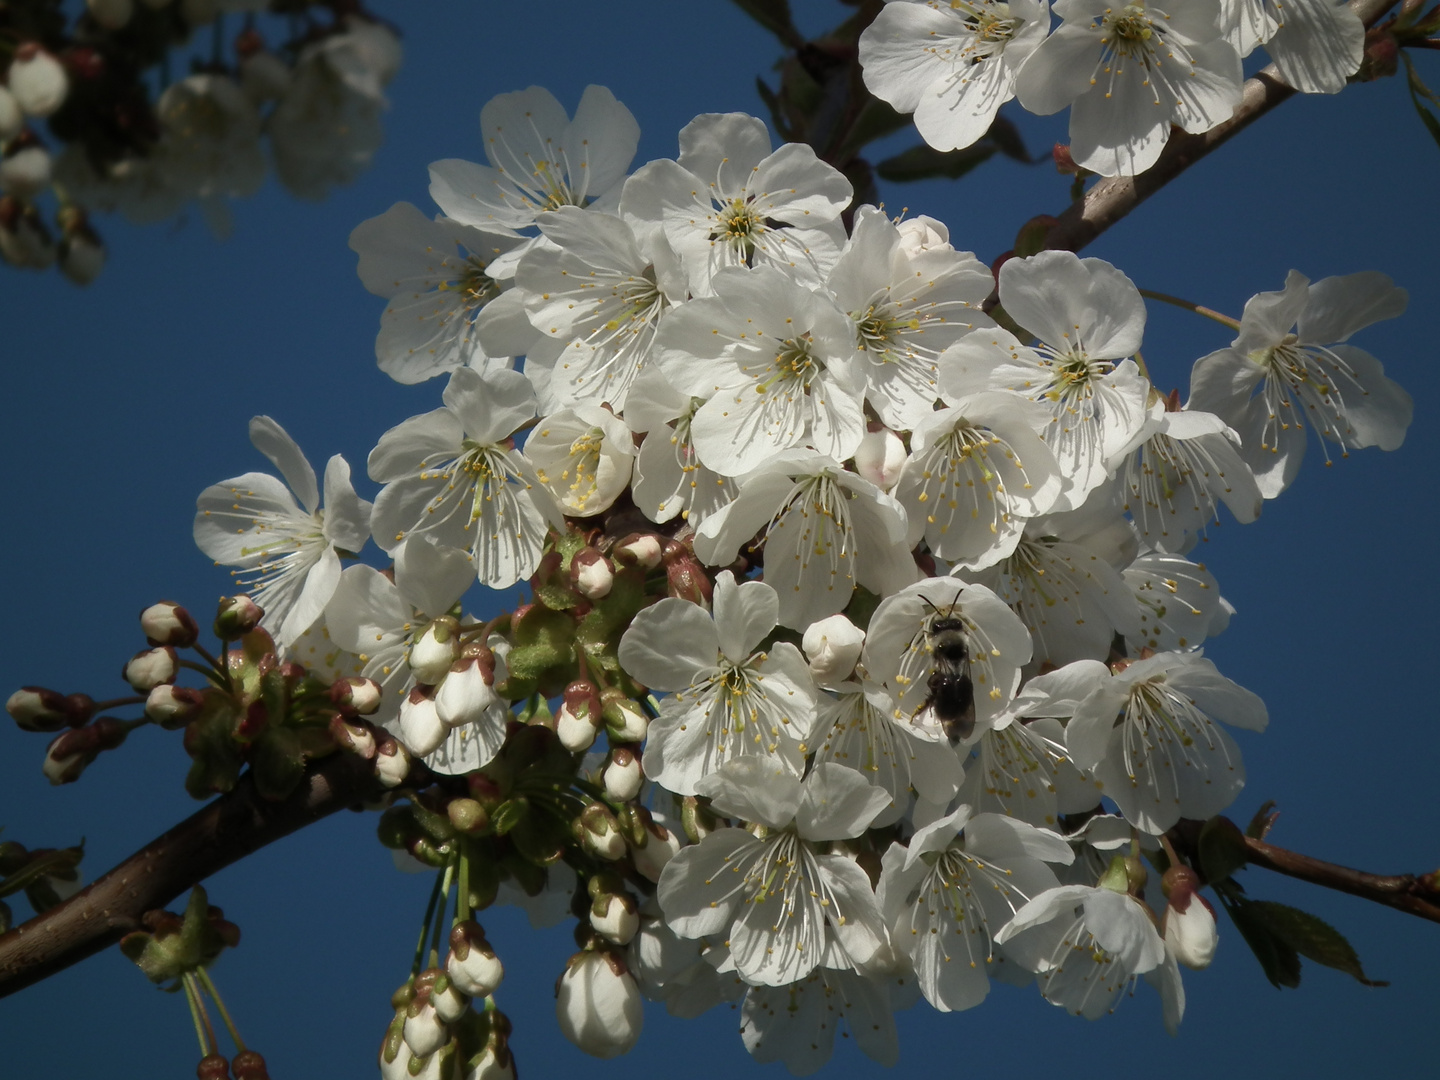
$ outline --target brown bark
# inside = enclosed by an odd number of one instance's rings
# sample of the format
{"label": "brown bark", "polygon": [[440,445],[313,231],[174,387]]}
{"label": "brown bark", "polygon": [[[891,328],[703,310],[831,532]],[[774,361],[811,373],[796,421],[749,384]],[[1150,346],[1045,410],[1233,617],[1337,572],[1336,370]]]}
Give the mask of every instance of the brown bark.
{"label": "brown bark", "polygon": [[16,992],[116,943],[125,934],[140,927],[140,917],[148,910],[164,907],[200,881],[278,839],[380,792],[372,763],[346,753],[336,753],[312,768],[291,796],[281,802],[267,802],[258,795],[247,773],[234,790],[214,801],[149,844],[65,902],[0,936],[0,998]]}
{"label": "brown bark", "polygon": [[1269,844],[1253,837],[1245,837],[1249,864],[1395,908],[1429,921],[1440,922],[1440,872],[1426,876],[1406,875],[1378,875],[1333,864]]}

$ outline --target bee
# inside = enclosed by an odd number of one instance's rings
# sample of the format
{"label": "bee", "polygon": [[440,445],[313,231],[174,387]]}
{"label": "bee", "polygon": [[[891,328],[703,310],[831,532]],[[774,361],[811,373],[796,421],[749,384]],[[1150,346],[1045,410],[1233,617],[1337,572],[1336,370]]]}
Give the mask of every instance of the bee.
{"label": "bee", "polygon": [[928,645],[934,669],[928,681],[928,696],[916,714],[928,708],[938,720],[952,745],[970,736],[975,726],[974,690],[970,670],[970,658],[964,621],[954,613],[959,597],[958,591],[955,600],[944,612],[927,598],[921,597],[935,614],[928,627]]}

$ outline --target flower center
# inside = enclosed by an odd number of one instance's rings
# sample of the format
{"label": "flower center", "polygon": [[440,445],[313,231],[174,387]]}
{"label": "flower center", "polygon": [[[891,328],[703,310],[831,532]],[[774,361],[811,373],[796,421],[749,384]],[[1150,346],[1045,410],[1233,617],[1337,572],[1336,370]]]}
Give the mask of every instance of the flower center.
{"label": "flower center", "polygon": [[1105,18],[1104,25],[1108,33],[1102,37],[1102,43],[1121,56],[1128,56],[1147,53],[1153,48],[1152,42],[1156,32],[1142,5],[1132,4],[1123,8],[1118,16],[1110,15]]}

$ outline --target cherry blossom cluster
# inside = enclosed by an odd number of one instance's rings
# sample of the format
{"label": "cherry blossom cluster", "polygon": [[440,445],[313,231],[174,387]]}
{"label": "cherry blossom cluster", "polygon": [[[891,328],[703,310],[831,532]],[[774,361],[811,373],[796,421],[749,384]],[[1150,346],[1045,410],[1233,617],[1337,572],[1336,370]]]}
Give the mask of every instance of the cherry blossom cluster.
{"label": "cherry blossom cluster", "polygon": [[1123,4],[1092,0],[915,0],[886,0],[886,6],[860,37],[860,60],[869,90],[912,118],[925,141],[940,151],[970,146],[986,133],[1003,103],[1015,99],[1032,114],[1049,115],[1070,107],[1071,154],[1079,167],[1105,176],[1137,175],[1153,165],[1175,126],[1198,135],[1227,121],[1241,101],[1242,60],[1263,46],[1284,83],[1304,93],[1337,93],[1362,65],[1365,25],[1343,0],[1139,0]]}
{"label": "cherry blossom cluster", "polygon": [[[1377,272],[1311,282],[1299,273],[1248,302],[1231,345],[1196,360],[1187,401],[1152,385],[1140,354],[1147,310],[1138,287],[1109,262],[1051,250],[986,267],[929,217],[894,220],[874,206],[851,207],[848,181],[804,144],[773,145],[762,121],[742,114],[703,114],[680,131],[678,156],[632,169],[639,125],[605,88],[589,87],[573,118],[542,88],[497,96],[480,113],[486,164],[450,159],[430,166],[438,217],[401,203],[353,231],[362,283],[388,300],[375,348],[379,367],[402,384],[444,378],[440,406],[385,431],[365,464],[379,494],[364,500],[338,454],[318,474],[278,422],[255,417],[250,439],[280,474],[245,472],[200,494],[194,537],[245,589],[215,625],[242,649],[217,722],[195,736],[194,700],[176,688],[172,638],[195,639],[161,604],[126,678],[172,726],[184,726],[203,786],[225,789],[202,764],[232,729],[255,769],[293,747],[360,754],[392,794],[379,832],[400,863],[440,874],[417,955],[380,1055],[382,1076],[507,1077],[513,1070],[493,995],[502,969],[472,915],[495,901],[523,904],[536,926],[578,916],[580,949],[559,982],[557,1022],[570,1040],[600,1057],[625,1053],[640,1035],[643,995],[683,1017],[741,998],[742,1035],[753,1056],[808,1074],[826,1061],[841,1017],[871,1058],[896,1060],[894,1012],[922,997],[941,1012],[976,1007],[997,978],[1093,1020],[1142,976],[1157,987],[1172,1032],[1185,1009],[1179,966],[1205,967],[1217,944],[1214,916],[1167,834],[1228,808],[1246,781],[1235,729],[1262,731],[1267,709],[1201,653],[1234,612],[1193,550],[1221,511],[1249,523],[1293,481],[1309,442],[1325,453],[1401,445],[1412,414],[1410,398],[1350,336],[1405,309],[1406,293]],[[279,751],[249,758],[256,708],[307,701],[312,680],[333,686]],[[36,731],[78,726],[70,699],[31,687],[10,698],[11,715]],[[515,610],[476,618],[464,607],[474,585],[531,592]],[[452,892],[451,952],[439,960]],[[382,565],[357,561],[372,538]]]}
{"label": "cherry blossom cluster", "polygon": [[[0,10],[0,31],[16,45],[0,65],[0,258],[14,266],[43,269],[55,263],[75,283],[86,284],[103,269],[105,248],[89,217],[93,211],[116,212],[141,225],[170,218],[195,202],[217,236],[230,231],[228,199],[252,196],[267,176],[267,141],[280,182],[301,198],[320,199],[364,170],[382,141],[380,117],[387,104],[383,90],[400,66],[401,48],[394,32],[353,5],[351,13],[317,20],[308,3],[283,5],[290,30],[266,35],[254,19],[271,8],[271,0],[91,0],[71,27],[48,4],[21,2]],[[191,43],[208,30],[207,59],[173,82],[166,73],[154,101],[140,75],[158,56]],[[247,24],[222,53],[225,14],[245,14]],[[41,211],[46,192],[54,195],[60,239],[55,241]],[[45,129],[63,146],[52,150]]]}

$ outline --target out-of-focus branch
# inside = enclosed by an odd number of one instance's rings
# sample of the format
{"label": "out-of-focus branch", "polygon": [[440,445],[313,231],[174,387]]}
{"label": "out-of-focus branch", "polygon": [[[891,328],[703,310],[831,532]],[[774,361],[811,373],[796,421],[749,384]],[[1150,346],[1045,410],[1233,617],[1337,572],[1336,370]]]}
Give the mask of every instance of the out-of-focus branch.
{"label": "out-of-focus branch", "polygon": [[1244,838],[1247,851],[1247,862],[1282,874],[1389,906],[1430,921],[1440,923],[1440,872],[1426,876],[1406,875],[1381,876],[1337,865],[1271,845],[1248,835]]}
{"label": "out-of-focus branch", "polygon": [[0,998],[17,992],[117,942],[126,933],[138,928],[145,911],[161,908],[209,876],[278,839],[381,792],[373,763],[343,751],[318,762],[287,799],[270,803],[258,795],[248,773],[235,787],[131,856],[72,898],[0,936]]}
{"label": "out-of-focus branch", "polygon": [[[1297,92],[1281,82],[1272,64],[1244,83],[1242,102],[1229,121],[1203,134],[1193,135],[1174,130],[1157,163],[1138,177],[1104,178],[1062,214],[1044,238],[1046,248],[1078,251],[1199,160]],[[1351,0],[1349,5],[1369,28],[1395,5],[1396,0]]]}

